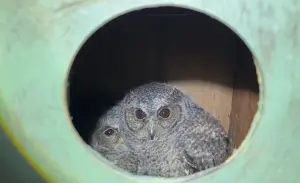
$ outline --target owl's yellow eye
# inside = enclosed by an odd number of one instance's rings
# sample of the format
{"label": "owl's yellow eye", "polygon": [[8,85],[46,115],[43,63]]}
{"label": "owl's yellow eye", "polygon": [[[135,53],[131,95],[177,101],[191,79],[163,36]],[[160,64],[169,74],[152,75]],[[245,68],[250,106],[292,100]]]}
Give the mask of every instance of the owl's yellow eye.
{"label": "owl's yellow eye", "polygon": [[171,113],[170,109],[166,108],[162,108],[159,112],[159,116],[163,118],[168,118],[169,117]]}
{"label": "owl's yellow eye", "polygon": [[135,111],[135,115],[137,119],[144,119],[146,117],[146,113],[140,109],[138,109]]}

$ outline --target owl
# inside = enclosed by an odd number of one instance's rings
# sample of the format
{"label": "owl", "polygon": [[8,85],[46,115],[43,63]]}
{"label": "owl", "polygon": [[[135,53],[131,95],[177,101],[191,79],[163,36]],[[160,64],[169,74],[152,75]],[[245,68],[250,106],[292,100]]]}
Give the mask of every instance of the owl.
{"label": "owl", "polygon": [[200,107],[195,104],[189,97],[174,87],[170,85],[162,83],[149,83],[138,87],[130,91],[119,104],[121,110],[124,117],[120,126],[122,132],[125,139],[126,146],[137,156],[138,162],[137,175],[144,175],[166,177],[176,177],[188,175],[216,166],[224,162],[231,154],[233,150],[231,141],[228,137],[227,133],[217,119]]}
{"label": "owl", "polygon": [[118,167],[129,172],[133,174],[137,174],[137,156],[130,151],[125,143],[124,137],[120,130],[120,125],[123,118],[122,110],[118,104],[108,111],[103,115],[99,119],[95,129],[91,136],[90,142],[90,146],[96,151],[108,160]]}

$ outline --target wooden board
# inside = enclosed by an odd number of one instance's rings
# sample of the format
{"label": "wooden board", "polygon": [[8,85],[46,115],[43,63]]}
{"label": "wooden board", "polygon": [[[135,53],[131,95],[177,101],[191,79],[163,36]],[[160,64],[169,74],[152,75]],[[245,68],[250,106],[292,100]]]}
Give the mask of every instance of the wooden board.
{"label": "wooden board", "polygon": [[256,73],[255,67],[252,58],[251,54],[244,45],[240,45],[237,49],[238,53],[237,58],[238,58],[235,81],[232,100],[232,108],[230,116],[230,122],[231,120],[229,131],[230,134],[233,138],[235,142],[236,147],[240,146],[240,145],[246,136],[251,126],[253,119],[258,107],[257,102],[258,104],[259,91]]}
{"label": "wooden board", "polygon": [[164,51],[160,57],[163,62],[162,78],[178,86],[195,100],[198,104],[218,118],[227,131],[229,127],[232,96],[235,58],[236,56],[235,44],[233,35],[227,29],[216,22],[211,21],[209,18],[201,16],[181,16],[176,17],[165,17],[167,23],[159,27],[164,35]]}

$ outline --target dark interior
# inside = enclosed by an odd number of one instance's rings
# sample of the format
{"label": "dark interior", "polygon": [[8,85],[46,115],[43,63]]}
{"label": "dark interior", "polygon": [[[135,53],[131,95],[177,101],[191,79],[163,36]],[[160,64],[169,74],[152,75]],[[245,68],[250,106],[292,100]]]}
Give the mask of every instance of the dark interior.
{"label": "dark interior", "polygon": [[97,120],[104,111],[123,97],[128,90],[142,84],[152,81],[157,81],[178,83],[188,90],[195,94],[198,104],[218,116],[222,123],[233,137],[237,146],[241,143],[248,131],[257,108],[258,94],[258,86],[256,73],[252,55],[247,47],[236,34],[222,23],[204,14],[187,9],[171,7],[161,7],[159,8],[149,8],[131,12],[112,20],[100,28],[87,40],[78,53],[71,68],[69,79],[69,110],[75,127],[83,139],[87,142]]}

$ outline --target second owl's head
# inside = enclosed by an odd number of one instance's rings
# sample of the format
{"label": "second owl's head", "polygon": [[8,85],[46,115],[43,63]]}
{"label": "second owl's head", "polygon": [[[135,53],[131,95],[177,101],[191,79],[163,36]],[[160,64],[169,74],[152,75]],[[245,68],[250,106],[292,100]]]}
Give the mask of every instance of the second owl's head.
{"label": "second owl's head", "polygon": [[126,146],[124,142],[124,138],[122,135],[120,125],[121,127],[121,122],[123,117],[122,113],[122,109],[120,105],[116,105],[105,113],[104,115],[100,117],[98,121],[95,129],[91,136],[90,143],[91,147],[100,153],[120,153],[126,151]]}
{"label": "second owl's head", "polygon": [[125,118],[125,130],[131,135],[138,139],[143,140],[158,140],[166,135],[172,133],[173,127],[182,122],[185,118],[188,112],[186,102],[187,98],[182,92],[175,88],[169,85],[162,83],[149,83],[143,85],[136,88],[126,95],[123,101],[123,105]]}

